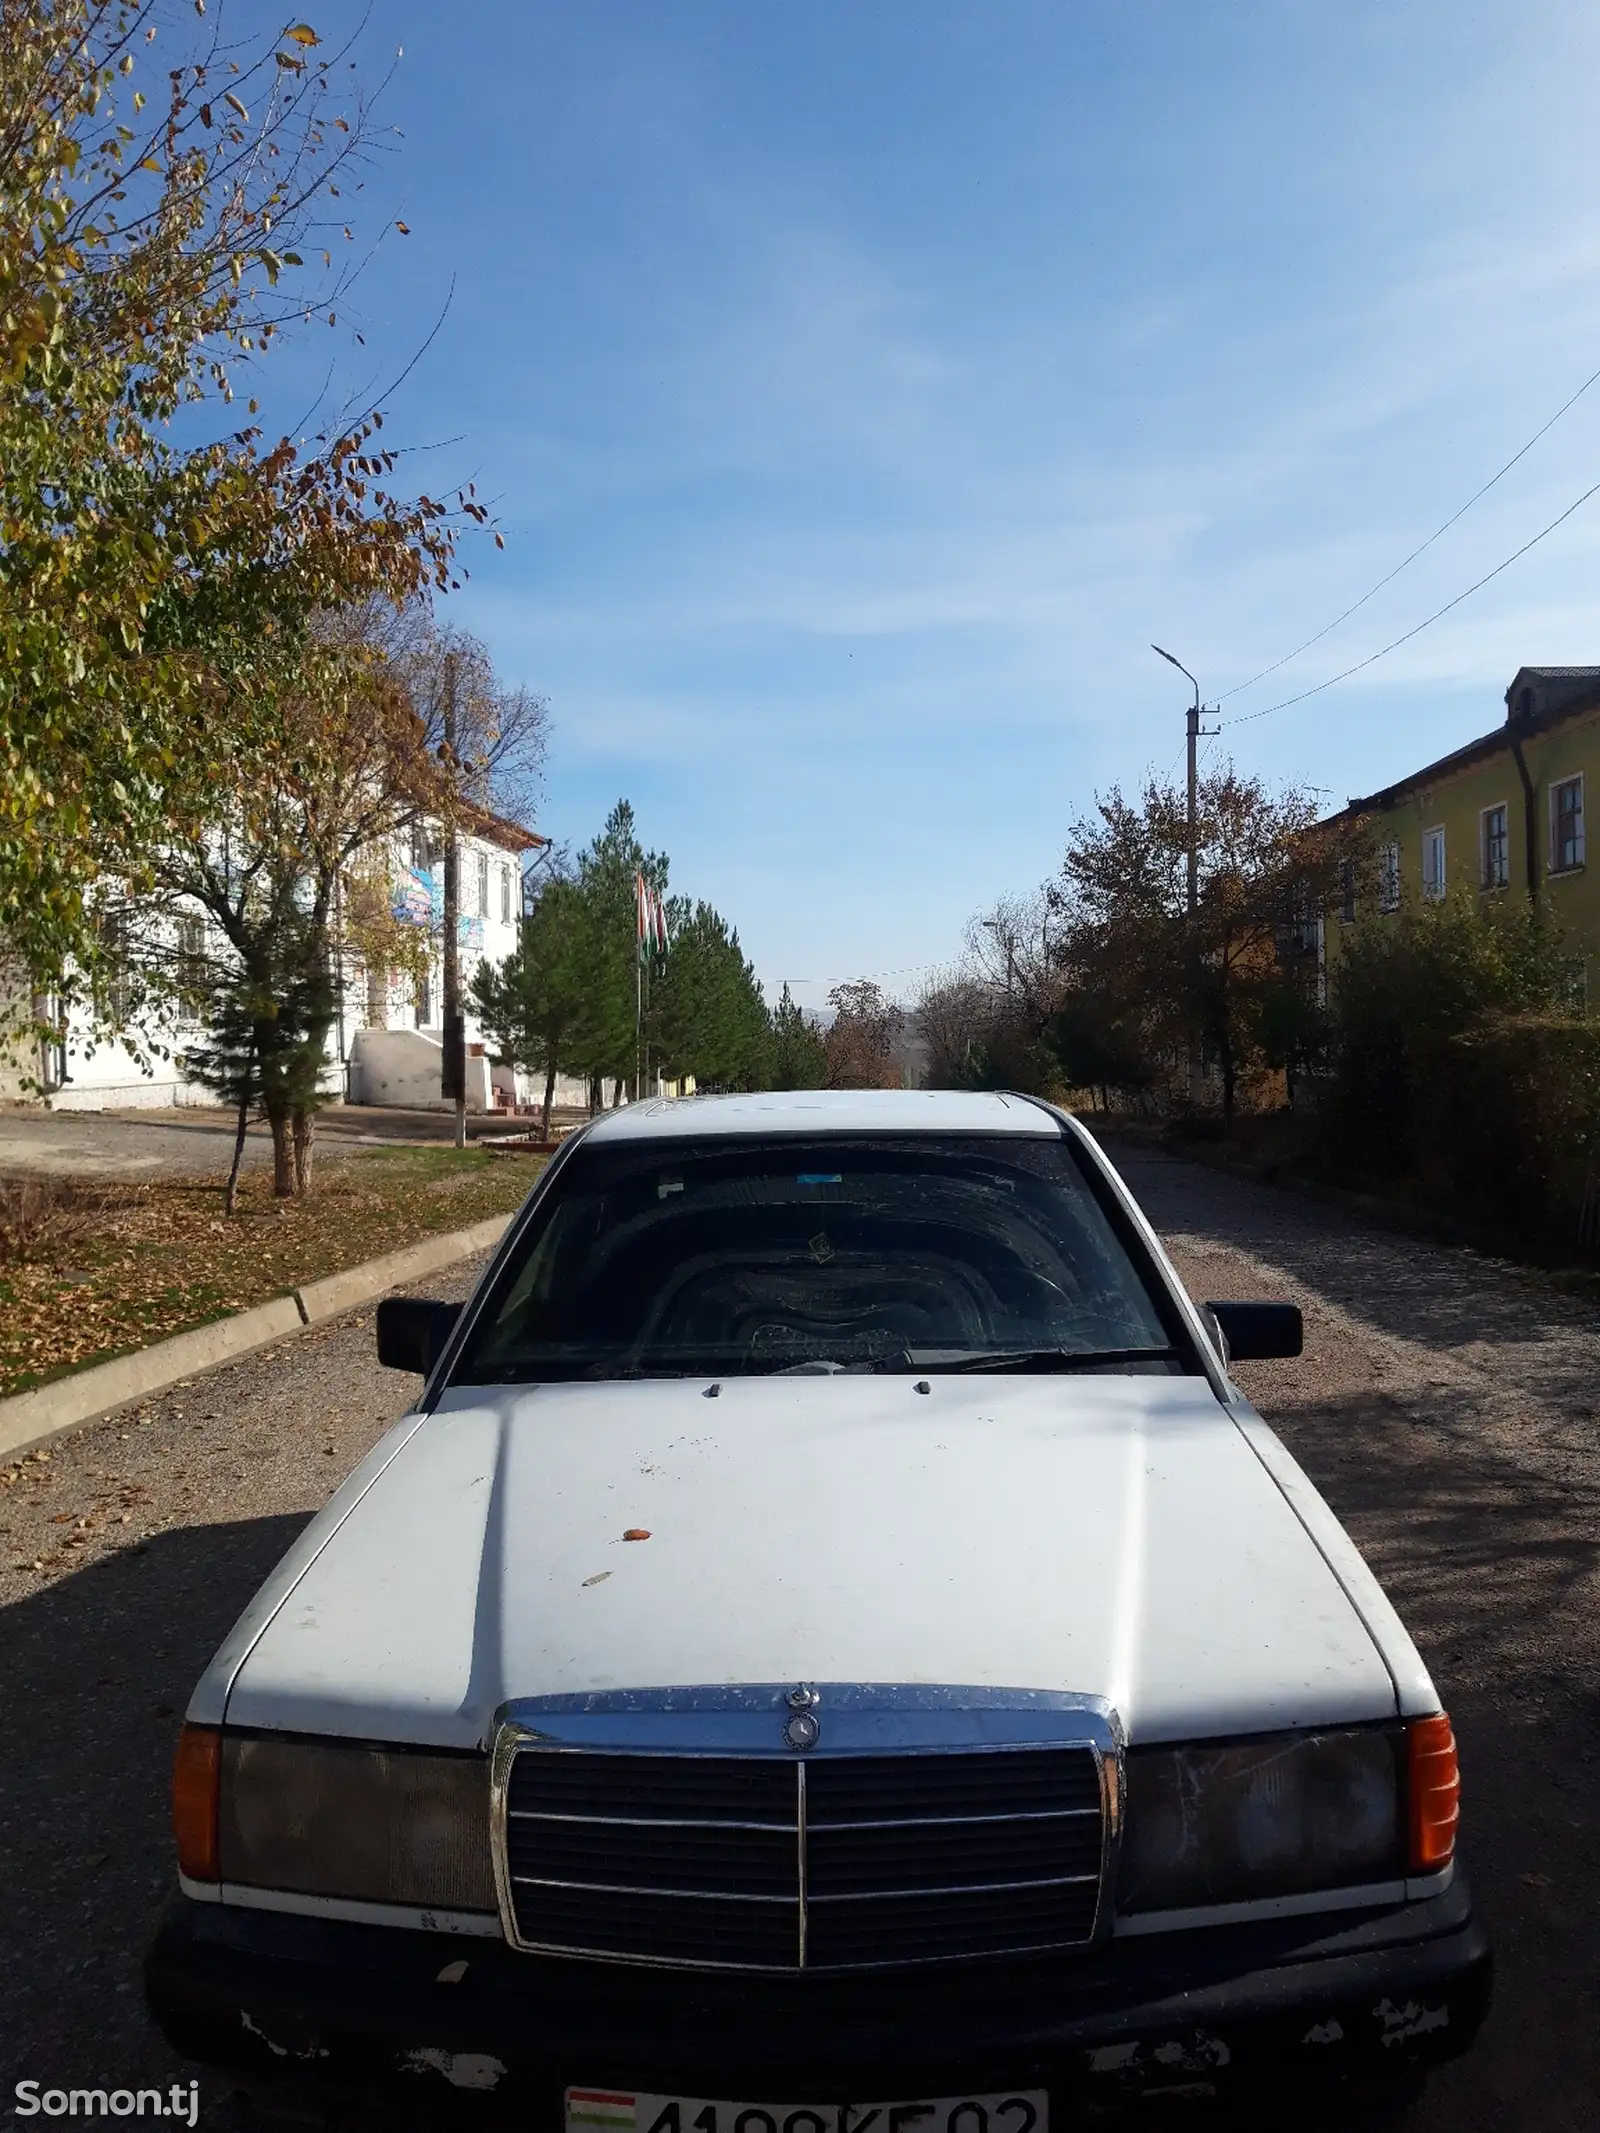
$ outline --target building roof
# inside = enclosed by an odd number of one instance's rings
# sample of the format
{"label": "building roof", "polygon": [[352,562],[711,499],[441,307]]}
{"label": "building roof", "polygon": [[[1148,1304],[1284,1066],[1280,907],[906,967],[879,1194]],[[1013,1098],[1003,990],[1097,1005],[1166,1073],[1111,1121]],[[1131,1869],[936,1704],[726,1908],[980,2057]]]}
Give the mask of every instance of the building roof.
{"label": "building roof", "polygon": [[1554,729],[1569,719],[1600,708],[1600,666],[1521,667],[1506,691],[1507,717],[1499,726],[1449,754],[1410,773],[1376,793],[1348,800],[1343,816],[1358,816],[1386,810],[1410,795],[1509,750],[1513,741]]}
{"label": "building roof", "polygon": [[513,852],[549,846],[550,839],[508,818],[470,804],[462,811],[462,824],[468,831]]}
{"label": "building roof", "polygon": [[788,1135],[825,1137],[837,1133],[984,1133],[1059,1138],[1062,1122],[1047,1109],[1022,1097],[982,1092],[895,1090],[880,1091],[817,1090],[644,1101],[606,1113],[588,1130],[588,1137],[607,1141],[697,1138],[730,1135]]}

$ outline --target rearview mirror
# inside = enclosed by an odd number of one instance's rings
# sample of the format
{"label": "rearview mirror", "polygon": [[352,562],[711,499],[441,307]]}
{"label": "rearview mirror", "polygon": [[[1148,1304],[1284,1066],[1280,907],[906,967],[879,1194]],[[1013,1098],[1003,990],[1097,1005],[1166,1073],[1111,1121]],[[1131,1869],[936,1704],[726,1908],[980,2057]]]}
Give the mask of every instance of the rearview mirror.
{"label": "rearview mirror", "polygon": [[1296,1358],[1303,1353],[1303,1321],[1300,1306],[1275,1302],[1212,1302],[1206,1306],[1222,1332],[1229,1361]]}
{"label": "rearview mirror", "polygon": [[378,1303],[375,1319],[377,1354],[381,1365],[427,1377],[441,1355],[462,1308],[461,1304],[404,1297],[389,1297]]}

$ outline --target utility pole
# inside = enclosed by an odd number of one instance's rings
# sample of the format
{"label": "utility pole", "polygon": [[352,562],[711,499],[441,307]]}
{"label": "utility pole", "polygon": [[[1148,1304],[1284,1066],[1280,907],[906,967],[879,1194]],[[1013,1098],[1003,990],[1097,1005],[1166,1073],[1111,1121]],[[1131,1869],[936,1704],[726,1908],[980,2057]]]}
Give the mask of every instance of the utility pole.
{"label": "utility pole", "polygon": [[[1187,779],[1186,821],[1186,910],[1192,953],[1198,906],[1197,744],[1201,736],[1203,710],[1198,682],[1174,655],[1153,643],[1151,648],[1189,680],[1194,690],[1194,700],[1186,714],[1186,757]],[[1198,1034],[1193,1034],[1189,1045],[1189,1085],[1191,1105],[1198,1106],[1203,1064]]]}
{"label": "utility pole", "polygon": [[459,767],[457,751],[457,661],[454,652],[446,654],[444,710],[444,749],[452,790],[444,857],[442,984],[443,988],[441,1094],[455,1103],[455,1146],[462,1150],[467,1146],[464,1020],[461,1001],[459,944],[460,860],[454,802],[459,796]]}
{"label": "utility pole", "polygon": [[981,922],[985,930],[990,931],[1004,948],[1006,957],[1006,975],[1005,988],[1008,1007],[1014,993],[1015,977],[1015,954],[1018,936],[1004,922],[994,919],[986,919]]}

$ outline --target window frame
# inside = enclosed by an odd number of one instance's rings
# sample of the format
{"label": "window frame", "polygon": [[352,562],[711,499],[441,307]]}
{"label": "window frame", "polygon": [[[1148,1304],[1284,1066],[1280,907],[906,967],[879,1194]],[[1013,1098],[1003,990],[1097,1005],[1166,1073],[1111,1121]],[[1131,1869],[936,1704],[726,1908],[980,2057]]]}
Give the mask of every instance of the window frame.
{"label": "window frame", "polygon": [[1346,856],[1337,861],[1338,900],[1338,916],[1341,924],[1353,924],[1358,920],[1356,866],[1353,858]]}
{"label": "window frame", "polygon": [[[1447,841],[1445,824],[1437,823],[1423,829],[1421,836],[1421,853],[1422,859],[1421,882],[1424,900],[1431,902],[1443,902],[1447,893]],[[1437,871],[1430,873],[1430,854],[1437,854]]]}
{"label": "window frame", "polygon": [[1392,840],[1381,844],[1378,850],[1379,911],[1391,915],[1400,908],[1401,894],[1400,847],[1398,841]]}
{"label": "window frame", "polygon": [[[1480,889],[1486,892],[1508,888],[1510,879],[1509,829],[1510,817],[1509,803],[1503,800],[1479,810]],[[1490,818],[1500,816],[1499,871],[1496,875],[1490,871],[1491,844],[1489,830]]]}
{"label": "window frame", "polygon": [[209,937],[205,914],[196,910],[184,910],[177,916],[175,955],[179,991],[192,998],[202,992],[205,986],[209,960]]}
{"label": "window frame", "polygon": [[[1584,774],[1579,772],[1560,779],[1551,779],[1549,787],[1549,828],[1550,838],[1549,871],[1553,876],[1575,873],[1584,869],[1586,861],[1586,843],[1584,819]],[[1560,795],[1576,790],[1576,808],[1572,811],[1576,829],[1573,841],[1575,857],[1563,861],[1562,854]]]}

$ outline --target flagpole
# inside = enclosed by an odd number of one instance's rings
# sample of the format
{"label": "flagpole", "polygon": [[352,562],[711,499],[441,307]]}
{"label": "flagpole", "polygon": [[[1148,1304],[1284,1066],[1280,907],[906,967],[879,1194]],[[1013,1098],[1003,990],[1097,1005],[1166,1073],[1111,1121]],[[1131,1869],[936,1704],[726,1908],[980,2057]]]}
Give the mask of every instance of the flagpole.
{"label": "flagpole", "polygon": [[641,1100],[643,1091],[642,1074],[644,929],[642,876],[636,873],[636,937],[635,952],[636,974],[636,1028],[634,1101]]}

